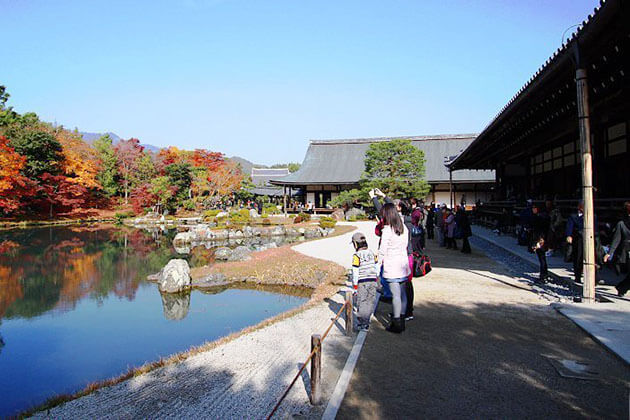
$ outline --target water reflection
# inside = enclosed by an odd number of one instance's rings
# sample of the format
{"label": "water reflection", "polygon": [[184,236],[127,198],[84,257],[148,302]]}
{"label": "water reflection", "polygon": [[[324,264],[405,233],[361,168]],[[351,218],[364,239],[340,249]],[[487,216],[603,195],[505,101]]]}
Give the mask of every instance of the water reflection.
{"label": "water reflection", "polygon": [[161,293],[164,317],[169,320],[182,320],[188,315],[190,304],[190,292],[185,293]]}
{"label": "water reflection", "polygon": [[79,300],[86,298],[100,302],[111,293],[120,298],[133,300],[139,285],[144,282],[147,275],[161,268],[175,254],[170,244],[172,235],[167,232],[158,236],[153,233],[134,229],[107,227],[84,226],[80,227],[59,227],[6,231],[0,232],[0,319],[33,318],[50,311],[65,311],[73,309]]}
{"label": "water reflection", "polygon": [[[158,272],[176,253],[172,246],[173,231],[146,231],[114,226],[83,226],[0,231],[0,418],[13,415],[56,394],[74,392],[92,382],[118,375],[129,368],[224,336],[299,305],[309,296],[305,291],[277,288],[251,288],[240,284],[230,288],[216,288],[184,294],[160,294],[156,286],[146,280],[147,275]],[[192,266],[214,262],[213,248],[197,247],[187,257]]]}

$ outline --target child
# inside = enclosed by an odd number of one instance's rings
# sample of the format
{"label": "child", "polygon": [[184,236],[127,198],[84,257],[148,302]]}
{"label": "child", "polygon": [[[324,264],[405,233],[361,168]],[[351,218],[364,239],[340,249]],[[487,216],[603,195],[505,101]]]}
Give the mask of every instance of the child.
{"label": "child", "polygon": [[368,330],[370,317],[375,303],[377,287],[377,257],[368,247],[365,236],[362,233],[358,232],[352,236],[352,242],[356,251],[353,255],[352,264],[352,281],[354,290],[357,296],[357,317],[359,330]]}
{"label": "child", "polygon": [[539,283],[545,283],[547,279],[548,275],[548,269],[546,257],[546,252],[547,248],[544,237],[541,235],[536,242],[532,248],[532,250],[537,256],[539,261],[540,267],[540,272]]}

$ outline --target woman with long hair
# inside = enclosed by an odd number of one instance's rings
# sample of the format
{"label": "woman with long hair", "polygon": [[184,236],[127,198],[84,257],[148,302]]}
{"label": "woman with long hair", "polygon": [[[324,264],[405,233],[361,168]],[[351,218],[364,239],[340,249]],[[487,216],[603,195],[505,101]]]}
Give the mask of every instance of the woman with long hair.
{"label": "woman with long hair", "polygon": [[382,207],[380,216],[384,224],[378,254],[378,259],[383,269],[383,277],[390,287],[392,295],[393,315],[387,330],[391,332],[398,333],[404,331],[404,319],[401,315],[406,308],[407,304],[407,299],[404,284],[407,280],[410,273],[408,256],[407,252],[408,240],[408,231],[404,224],[402,219],[398,213],[396,206],[392,203],[387,203]]}

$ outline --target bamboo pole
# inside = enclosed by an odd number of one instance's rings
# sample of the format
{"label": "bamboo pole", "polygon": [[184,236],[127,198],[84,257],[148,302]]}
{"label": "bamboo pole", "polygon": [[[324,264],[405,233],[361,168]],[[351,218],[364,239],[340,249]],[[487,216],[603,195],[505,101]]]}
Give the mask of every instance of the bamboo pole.
{"label": "bamboo pole", "polygon": [[587,73],[585,69],[577,69],[576,74],[577,96],[577,102],[582,163],[582,178],[584,213],[583,244],[584,255],[583,284],[583,301],[590,303],[595,301],[595,256],[594,221],[592,156],[591,145],[590,122],[590,114],[588,96],[588,86]]}

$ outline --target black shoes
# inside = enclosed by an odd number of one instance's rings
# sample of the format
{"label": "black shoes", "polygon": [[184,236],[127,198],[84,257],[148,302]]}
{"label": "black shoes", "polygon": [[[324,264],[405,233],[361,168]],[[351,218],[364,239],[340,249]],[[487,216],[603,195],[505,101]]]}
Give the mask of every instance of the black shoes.
{"label": "black shoes", "polygon": [[398,333],[398,334],[404,331],[404,318],[400,317],[398,318],[392,318],[389,325],[386,329],[388,331],[394,333]]}

